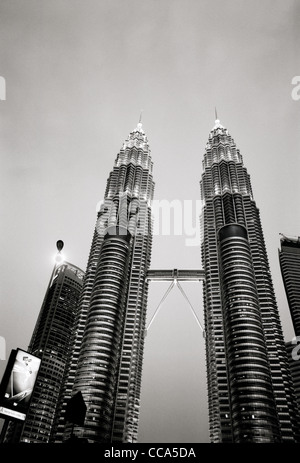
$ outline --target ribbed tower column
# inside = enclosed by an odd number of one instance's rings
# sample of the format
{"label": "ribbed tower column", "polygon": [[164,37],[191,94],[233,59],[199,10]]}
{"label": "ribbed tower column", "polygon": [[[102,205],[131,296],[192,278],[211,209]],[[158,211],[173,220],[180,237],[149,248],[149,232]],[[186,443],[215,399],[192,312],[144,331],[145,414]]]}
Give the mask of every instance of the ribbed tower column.
{"label": "ribbed tower column", "polygon": [[230,400],[233,440],[238,443],[245,442],[265,442],[272,443],[281,441],[273,389],[271,379],[271,373],[267,355],[263,326],[260,312],[259,299],[257,294],[255,278],[247,232],[244,226],[236,224],[231,224],[223,227],[219,230],[219,258],[224,331]]}
{"label": "ribbed tower column", "polygon": [[108,442],[111,438],[116,389],[120,352],[124,323],[130,267],[132,238],[130,234],[125,228],[115,227],[110,227],[105,234],[95,278],[90,308],[81,349],[73,391],[83,391],[85,399],[89,404],[85,420],[85,437],[100,442]]}

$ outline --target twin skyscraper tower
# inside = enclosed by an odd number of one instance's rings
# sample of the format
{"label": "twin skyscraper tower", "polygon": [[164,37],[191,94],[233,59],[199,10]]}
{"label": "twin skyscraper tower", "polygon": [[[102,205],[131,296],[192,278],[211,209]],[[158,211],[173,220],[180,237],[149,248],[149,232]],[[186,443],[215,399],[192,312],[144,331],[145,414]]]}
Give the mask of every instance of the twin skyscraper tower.
{"label": "twin skyscraper tower", "polygon": [[[279,314],[276,302],[259,213],[253,196],[250,179],[241,155],[228,131],[216,120],[205,148],[200,186],[203,206],[201,216],[201,245],[209,421],[211,442],[251,442],[256,443],[299,442],[299,418]],[[151,255],[153,220],[151,208],[154,193],[153,166],[148,141],[140,122],[129,136],[118,154],[108,179],[104,199],[99,210],[86,271],[76,308],[72,308],[74,316],[72,323],[68,323],[69,335],[65,337],[67,355],[63,362],[63,372],[59,386],[54,393],[52,410],[47,410],[50,421],[46,442],[65,442],[72,433],[93,443],[124,442],[137,442],[147,305],[148,279]],[[40,442],[38,420],[42,418],[42,399],[35,400],[33,393],[30,413],[22,428],[19,441]],[[64,419],[69,399],[80,392],[87,407],[84,421],[81,425],[69,423]],[[40,316],[29,347],[32,353],[46,359],[50,351],[46,343],[42,346],[35,341],[45,317]],[[48,395],[46,382],[41,374],[38,383],[44,399]],[[58,354],[52,349],[53,366]],[[52,364],[48,361],[48,372]]]}

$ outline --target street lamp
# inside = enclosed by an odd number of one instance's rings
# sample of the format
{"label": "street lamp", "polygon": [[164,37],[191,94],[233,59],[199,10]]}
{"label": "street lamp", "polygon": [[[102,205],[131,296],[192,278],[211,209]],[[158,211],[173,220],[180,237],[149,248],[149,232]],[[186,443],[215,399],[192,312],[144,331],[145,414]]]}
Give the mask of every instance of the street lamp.
{"label": "street lamp", "polygon": [[55,263],[58,265],[62,263],[64,259],[62,254],[61,253],[62,250],[64,246],[64,242],[62,240],[58,240],[56,244],[56,245],[58,252],[55,257]]}
{"label": "street lamp", "polygon": [[59,267],[64,261],[65,260],[63,254],[62,256],[61,252],[64,246],[64,242],[62,240],[58,240],[56,243],[57,251],[58,251],[54,259],[54,266],[49,283],[48,288],[48,290],[51,286],[57,267]]}

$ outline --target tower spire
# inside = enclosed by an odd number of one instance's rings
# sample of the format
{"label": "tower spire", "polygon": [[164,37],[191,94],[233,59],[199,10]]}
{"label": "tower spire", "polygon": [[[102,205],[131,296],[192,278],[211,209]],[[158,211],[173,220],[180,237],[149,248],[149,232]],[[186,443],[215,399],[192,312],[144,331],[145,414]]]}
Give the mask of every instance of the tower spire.
{"label": "tower spire", "polygon": [[223,127],[220,123],[220,119],[219,121],[216,107],[215,108],[215,124],[213,128],[213,130],[219,128],[223,128]]}
{"label": "tower spire", "polygon": [[143,109],[141,109],[139,119],[139,121],[137,125],[137,129],[136,130],[140,132],[144,132],[142,130],[142,117]]}
{"label": "tower spire", "polygon": [[141,109],[140,114],[139,120],[139,124],[142,124],[142,117],[143,109]]}

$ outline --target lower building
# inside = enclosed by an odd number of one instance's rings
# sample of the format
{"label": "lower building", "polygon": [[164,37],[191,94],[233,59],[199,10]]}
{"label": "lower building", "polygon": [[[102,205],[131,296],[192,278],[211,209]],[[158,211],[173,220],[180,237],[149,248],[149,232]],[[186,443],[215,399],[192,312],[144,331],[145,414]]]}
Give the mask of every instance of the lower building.
{"label": "lower building", "polygon": [[[286,343],[286,345],[290,367],[293,382],[295,394],[299,412],[300,412],[300,346],[295,343],[292,341]],[[299,422],[299,426],[300,428],[300,424]]]}
{"label": "lower building", "polygon": [[286,294],[290,311],[294,329],[296,336],[300,336],[300,238],[290,238],[283,235],[280,241],[281,247],[279,251],[279,259],[282,276]]}
{"label": "lower building", "polygon": [[28,352],[42,359],[32,396],[30,406],[25,421],[13,423],[9,426],[5,440],[7,442],[48,443],[50,436],[65,373],[65,369],[71,346],[70,341],[77,309],[77,305],[83,282],[84,272],[79,268],[66,262],[56,266],[53,272],[28,349]]}

